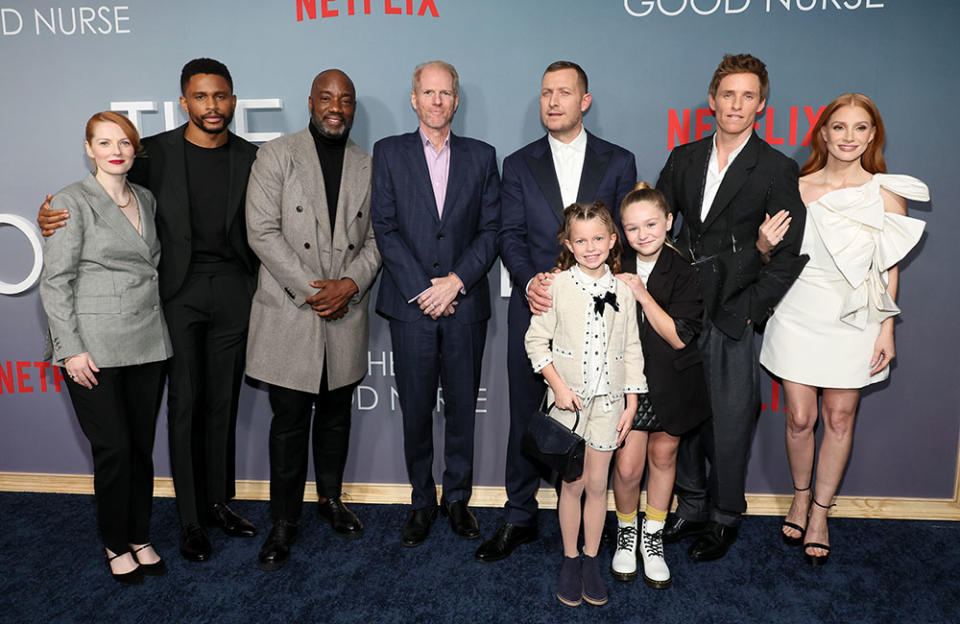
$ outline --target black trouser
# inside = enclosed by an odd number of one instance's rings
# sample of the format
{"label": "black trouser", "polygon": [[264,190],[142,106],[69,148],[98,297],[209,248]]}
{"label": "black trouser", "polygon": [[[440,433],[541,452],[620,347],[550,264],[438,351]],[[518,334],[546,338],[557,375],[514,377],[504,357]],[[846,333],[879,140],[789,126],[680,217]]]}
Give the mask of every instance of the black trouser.
{"label": "black trouser", "polygon": [[[729,526],[736,526],[746,508],[744,492],[749,451],[760,407],[760,369],[754,346],[755,332],[749,326],[740,340],[735,340],[724,334],[705,317],[698,345],[702,355],[713,417],[682,437],[678,452],[675,488],[678,500],[677,514],[683,518],[695,521],[711,520]],[[709,474],[705,470],[705,459],[710,461]]]}
{"label": "black trouser", "polygon": [[163,361],[148,364],[100,369],[96,376],[98,384],[88,389],[72,381],[65,375],[68,391],[80,425],[91,445],[94,467],[94,484],[98,526],[104,545],[117,555],[129,551],[128,544],[141,544],[149,542],[153,487],[153,466],[152,457],[157,413],[163,382]]}
{"label": "black trouser", "polygon": [[268,389],[270,402],[273,412],[269,435],[271,516],[274,522],[281,520],[296,522],[300,516],[306,481],[310,425],[313,414],[312,436],[314,467],[318,498],[338,498],[341,494],[343,474],[348,450],[353,392],[360,380],[346,386],[330,390],[327,386],[327,376],[325,368],[319,390],[314,394],[272,385]]}
{"label": "black trouser", "polygon": [[238,268],[211,273],[196,272],[189,276],[180,291],[163,305],[174,353],[169,365],[168,412],[170,458],[177,503],[182,524],[199,523],[199,509],[206,509],[210,504],[224,502],[233,497],[235,473],[235,429],[239,394],[242,382],[251,299],[249,276]]}

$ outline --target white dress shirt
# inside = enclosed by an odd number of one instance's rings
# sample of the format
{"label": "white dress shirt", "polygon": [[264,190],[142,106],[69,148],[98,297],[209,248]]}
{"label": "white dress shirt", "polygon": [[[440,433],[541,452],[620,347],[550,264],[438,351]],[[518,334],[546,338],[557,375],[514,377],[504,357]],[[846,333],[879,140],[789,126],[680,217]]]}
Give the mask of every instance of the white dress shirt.
{"label": "white dress shirt", "polygon": [[[580,133],[568,144],[561,142],[548,133],[548,141],[561,193],[561,200],[564,208],[576,202],[579,189],[587,142],[587,134],[581,125]],[[528,281],[524,292],[527,293],[531,284],[536,277]]]}
{"label": "white dress shirt", "polygon": [[728,155],[726,166],[721,170],[719,167],[718,157],[717,136],[715,132],[713,140],[712,148],[707,170],[703,199],[700,216],[701,222],[705,221],[725,175],[736,158],[745,146],[751,135],[748,134],[742,143]]}
{"label": "white dress shirt", "polygon": [[560,187],[562,203],[564,208],[576,202],[584,163],[587,140],[586,132],[581,126],[580,133],[568,145],[556,139],[551,135],[547,136],[552,155],[555,170]]}

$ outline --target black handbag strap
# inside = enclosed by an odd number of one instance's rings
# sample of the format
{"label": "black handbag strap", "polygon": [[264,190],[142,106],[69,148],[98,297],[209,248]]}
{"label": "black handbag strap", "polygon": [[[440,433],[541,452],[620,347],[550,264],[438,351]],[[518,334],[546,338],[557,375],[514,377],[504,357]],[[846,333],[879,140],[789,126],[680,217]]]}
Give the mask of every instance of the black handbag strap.
{"label": "black handbag strap", "polygon": [[[540,404],[543,412],[548,415],[552,407],[555,406],[555,403],[546,404],[547,401],[548,391],[545,391],[543,398]],[[578,426],[580,418],[580,411],[574,403],[573,407],[575,412],[576,419],[572,427],[570,428],[571,432],[575,432]]]}

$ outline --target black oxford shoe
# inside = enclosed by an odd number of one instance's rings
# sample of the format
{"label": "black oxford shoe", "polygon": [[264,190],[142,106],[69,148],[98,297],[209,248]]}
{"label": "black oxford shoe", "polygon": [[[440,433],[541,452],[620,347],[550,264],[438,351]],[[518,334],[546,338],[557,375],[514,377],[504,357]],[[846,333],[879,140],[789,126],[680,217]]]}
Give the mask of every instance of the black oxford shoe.
{"label": "black oxford shoe", "polygon": [[437,506],[412,510],[402,529],[402,542],[405,547],[414,547],[420,545],[428,537],[431,525],[435,519],[437,514]]}
{"label": "black oxford shoe", "polygon": [[475,517],[470,511],[466,503],[462,500],[447,503],[443,503],[440,510],[443,515],[449,518],[450,525],[454,533],[466,539],[475,539],[479,538],[480,534],[477,521]]}
{"label": "black oxford shoe", "polygon": [[221,528],[225,534],[231,537],[254,537],[257,532],[255,527],[252,523],[233,512],[225,503],[216,503],[212,505],[209,516],[209,522],[214,526]]}
{"label": "black oxford shoe", "polygon": [[675,543],[689,537],[700,536],[706,528],[708,523],[705,521],[693,521],[685,519],[675,514],[671,514],[667,519],[663,530],[662,537],[664,543]]}
{"label": "black oxford shoe", "polygon": [[203,528],[197,524],[186,524],[181,530],[179,550],[182,556],[189,561],[199,562],[209,559],[212,553],[212,546]]}
{"label": "black oxford shoe", "polygon": [[719,559],[725,555],[731,545],[736,541],[738,534],[738,528],[734,526],[726,526],[711,521],[704,531],[690,547],[688,554],[694,561],[703,562]]}
{"label": "black oxford shoe", "polygon": [[327,499],[318,504],[318,516],[329,523],[337,536],[349,540],[361,537],[363,532],[363,525],[357,516],[342,502],[341,497]]}
{"label": "black oxford shoe", "polygon": [[281,520],[274,524],[258,555],[258,568],[265,571],[273,571],[281,569],[289,560],[291,546],[295,540],[298,526],[294,523]]}
{"label": "black oxford shoe", "polygon": [[479,562],[493,562],[502,560],[508,557],[518,545],[536,540],[538,535],[538,530],[536,525],[528,527],[519,526],[508,523],[503,523],[492,538],[484,542],[475,553],[475,560]]}

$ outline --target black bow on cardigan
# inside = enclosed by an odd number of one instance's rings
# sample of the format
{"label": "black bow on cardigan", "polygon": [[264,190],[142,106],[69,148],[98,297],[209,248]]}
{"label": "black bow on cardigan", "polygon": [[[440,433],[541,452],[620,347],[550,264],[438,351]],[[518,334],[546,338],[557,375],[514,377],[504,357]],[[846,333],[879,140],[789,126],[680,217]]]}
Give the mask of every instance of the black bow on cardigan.
{"label": "black bow on cardigan", "polygon": [[619,309],[615,292],[609,291],[604,296],[594,296],[593,298],[595,305],[594,310],[597,315],[602,315],[604,311],[604,304],[609,304],[615,311],[619,311]]}

